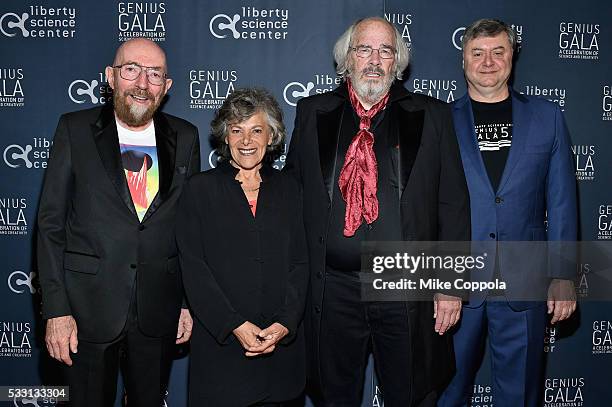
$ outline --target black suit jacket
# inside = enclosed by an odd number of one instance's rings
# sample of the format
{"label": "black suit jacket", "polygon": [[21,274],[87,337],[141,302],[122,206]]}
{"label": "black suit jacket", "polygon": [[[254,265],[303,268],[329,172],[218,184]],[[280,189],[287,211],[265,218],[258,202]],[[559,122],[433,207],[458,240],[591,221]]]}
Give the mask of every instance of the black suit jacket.
{"label": "black suit jacket", "polygon": [[[302,392],[305,382],[305,355],[302,321],[308,283],[308,269],[306,243],[302,218],[302,199],[298,183],[290,176],[265,165],[261,170],[262,182],[260,186],[255,218],[252,214],[241,186],[235,178],[238,171],[227,162],[221,162],[217,168],[194,176],[189,180],[181,200],[177,226],[177,238],[185,288],[195,321],[191,343],[190,388],[189,392],[190,406],[246,406],[262,401],[272,402],[293,399]],[[263,329],[277,321],[289,329],[289,335],[283,339],[272,354],[254,358],[244,357],[244,350],[232,331],[247,320]]]}
{"label": "black suit jacket", "polygon": [[72,314],[76,320],[79,338],[94,342],[107,342],[118,336],[125,324],[132,295],[136,295],[138,322],[142,331],[151,336],[175,335],[183,295],[174,233],[177,204],[185,178],[201,169],[198,130],[188,122],[173,116],[159,113],[154,116],[155,133],[160,172],[159,191],[140,223],[128,187],[121,159],[114,112],[110,105],[67,114],[61,116],[56,132],[40,201],[38,216],[38,267],[43,297],[43,315],[45,319]]}
{"label": "black suit jacket", "polygon": [[[401,86],[395,84],[391,89],[386,114],[389,118],[391,136],[398,140],[398,194],[403,240],[438,241],[470,240],[470,218],[468,193],[452,122],[449,106],[435,99],[409,92]],[[349,101],[347,88],[345,83],[333,91],[298,101],[295,125],[285,171],[293,173],[302,183],[304,192],[304,219],[309,249],[311,278],[311,296],[305,319],[308,325],[309,381],[315,392],[320,385],[318,344],[325,282],[325,254],[332,195],[340,192],[335,175],[338,140],[344,107]],[[434,332],[433,305],[429,302],[407,303],[413,335],[411,345],[415,363],[410,367],[414,373],[412,387],[415,401],[432,390],[443,388],[454,373],[454,357],[450,335],[440,336]]]}

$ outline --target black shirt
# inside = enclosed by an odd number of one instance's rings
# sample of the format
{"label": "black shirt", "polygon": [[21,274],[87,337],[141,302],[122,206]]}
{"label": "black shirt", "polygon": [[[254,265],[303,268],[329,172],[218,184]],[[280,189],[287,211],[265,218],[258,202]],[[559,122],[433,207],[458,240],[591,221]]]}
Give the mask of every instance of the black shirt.
{"label": "black shirt", "polygon": [[471,99],[475,127],[475,131],[480,152],[492,186],[494,191],[498,189],[510,149],[512,140],[512,106],[511,97],[509,97],[501,102],[489,103],[478,102]]}
{"label": "black shirt", "polygon": [[377,193],[379,204],[379,216],[370,226],[364,220],[352,237],[345,237],[343,233],[346,205],[338,184],[339,176],[344,163],[347,150],[359,127],[359,118],[349,102],[346,102],[343,112],[337,151],[331,212],[328,233],[326,256],[326,264],[333,269],[344,271],[359,271],[361,267],[361,241],[396,241],[401,240],[401,232],[397,165],[398,141],[389,134],[388,114],[383,110],[373,117],[370,129],[374,135],[374,151],[377,161],[378,174]]}
{"label": "black shirt", "polygon": [[[485,167],[486,167],[493,191],[497,191],[501,180],[511,145],[513,132],[512,113],[512,107],[511,96],[500,102],[488,103],[479,102],[471,100],[474,118],[475,130],[479,148]],[[493,279],[500,278],[499,267],[499,254],[497,253],[495,260]],[[503,290],[489,290],[488,297],[494,297],[504,295]]]}

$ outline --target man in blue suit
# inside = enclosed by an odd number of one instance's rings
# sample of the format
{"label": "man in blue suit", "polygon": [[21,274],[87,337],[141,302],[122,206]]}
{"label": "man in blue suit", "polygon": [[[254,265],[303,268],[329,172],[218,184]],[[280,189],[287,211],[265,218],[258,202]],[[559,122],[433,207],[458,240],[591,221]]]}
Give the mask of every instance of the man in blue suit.
{"label": "man in blue suit", "polygon": [[[542,251],[540,256],[524,253],[516,255],[517,242],[527,242],[535,251],[538,246],[534,241],[572,242],[576,240],[577,223],[575,180],[568,132],[560,109],[553,103],[519,94],[508,86],[516,40],[514,30],[499,20],[482,19],[475,22],[466,29],[462,42],[465,76],[469,92],[453,104],[453,116],[469,191],[473,241],[492,242],[495,262],[484,274],[487,280],[499,279],[508,283],[507,291],[489,292],[471,297],[454,338],[457,372],[437,404],[441,407],[467,406],[482,355],[484,339],[487,331],[492,365],[492,384],[495,405],[501,407],[533,406],[540,405],[541,376],[543,369],[543,343],[547,312],[552,315],[552,323],[568,318],[576,308],[573,280],[575,269],[568,267],[556,267],[559,259]],[[542,286],[542,295],[524,293],[525,280],[531,288]],[[482,275],[472,277],[482,279]]]}

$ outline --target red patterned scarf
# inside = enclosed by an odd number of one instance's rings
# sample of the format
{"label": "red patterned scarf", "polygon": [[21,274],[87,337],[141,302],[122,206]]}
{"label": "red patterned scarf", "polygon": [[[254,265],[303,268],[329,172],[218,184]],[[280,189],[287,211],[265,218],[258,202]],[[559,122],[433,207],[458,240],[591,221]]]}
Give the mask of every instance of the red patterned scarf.
{"label": "red patterned scarf", "polygon": [[346,204],[344,236],[351,237],[359,227],[364,219],[369,225],[378,218],[377,179],[377,161],[373,150],[374,136],[370,130],[371,120],[377,113],[385,108],[389,97],[388,92],[384,98],[374,105],[371,109],[366,111],[359,101],[350,81],[347,81],[350,100],[353,108],[360,118],[359,130],[353,139],[347,151],[343,167],[338,181],[341,192]]}

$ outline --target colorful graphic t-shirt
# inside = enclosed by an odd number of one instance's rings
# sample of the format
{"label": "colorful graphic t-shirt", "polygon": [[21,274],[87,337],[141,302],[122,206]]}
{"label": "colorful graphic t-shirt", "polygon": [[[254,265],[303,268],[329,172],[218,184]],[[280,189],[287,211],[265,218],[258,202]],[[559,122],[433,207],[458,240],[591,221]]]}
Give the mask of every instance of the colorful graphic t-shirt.
{"label": "colorful graphic t-shirt", "polygon": [[155,138],[155,131],[153,123],[144,130],[136,132],[124,128],[117,124],[122,162],[128,186],[139,220],[141,221],[158,192],[159,186],[159,169]]}

